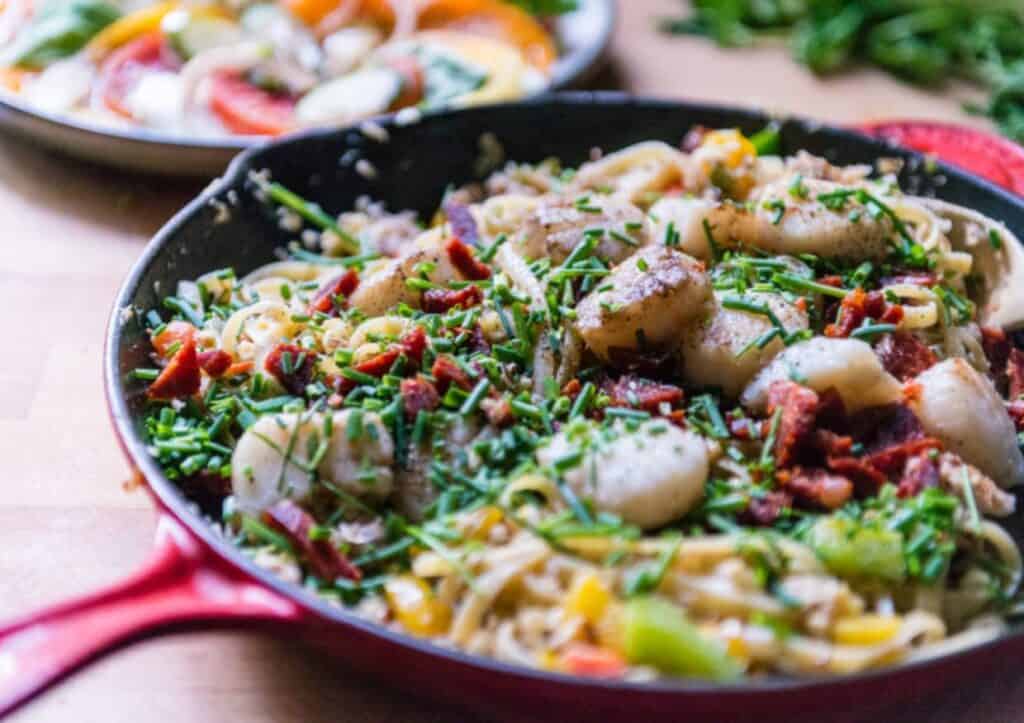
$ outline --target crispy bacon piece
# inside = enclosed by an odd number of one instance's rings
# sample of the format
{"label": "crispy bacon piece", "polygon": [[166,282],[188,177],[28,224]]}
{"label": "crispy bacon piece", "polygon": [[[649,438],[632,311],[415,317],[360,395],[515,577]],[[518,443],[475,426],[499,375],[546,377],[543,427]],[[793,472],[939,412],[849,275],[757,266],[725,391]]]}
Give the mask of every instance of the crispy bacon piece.
{"label": "crispy bacon piece", "polygon": [[420,374],[414,379],[403,379],[400,384],[400,392],[406,417],[410,420],[414,420],[420,411],[431,411],[437,408],[440,402],[440,397],[435,386]]}
{"label": "crispy bacon piece", "polygon": [[824,454],[826,458],[835,457],[843,457],[851,455],[854,441],[850,436],[838,434],[828,429],[819,427],[815,430],[814,439],[815,446]]}
{"label": "crispy bacon piece", "polygon": [[437,358],[432,367],[431,372],[439,392],[443,395],[452,383],[468,392],[473,386],[472,381],[467,373],[448,355],[442,355]]}
{"label": "crispy bacon piece", "polygon": [[1008,382],[1008,398],[1011,400],[1018,400],[1024,392],[1024,352],[1015,348],[1010,351],[1006,367],[1006,371]]}
{"label": "crispy bacon piece", "polygon": [[635,375],[628,374],[621,376],[618,380],[613,382],[609,380],[602,385],[602,390],[610,397],[612,406],[623,407],[634,407],[653,413],[657,413],[662,403],[676,405],[683,401],[684,395],[683,390],[677,386],[655,382]]}
{"label": "crispy bacon piece", "polygon": [[791,381],[780,380],[773,383],[769,388],[768,403],[768,413],[773,416],[777,410],[782,409],[777,429],[774,450],[776,465],[780,469],[792,465],[814,430],[819,397],[814,391]]}
{"label": "crispy bacon piece", "polygon": [[827,469],[852,481],[855,491],[859,497],[874,496],[886,481],[886,476],[862,459],[850,456],[827,459]]}
{"label": "crispy bacon piece", "polygon": [[876,346],[875,351],[886,370],[901,381],[907,381],[934,365],[937,361],[937,357],[928,346],[911,333],[899,331],[890,334],[886,334]]}
{"label": "crispy bacon piece", "polygon": [[337,313],[338,307],[335,302],[336,298],[340,296],[347,298],[354,292],[359,283],[359,275],[355,270],[351,269],[344,273],[324,283],[314,295],[308,307],[307,313],[311,315],[318,312],[332,315]]}
{"label": "crispy bacon piece", "polygon": [[178,483],[189,499],[196,502],[204,511],[208,510],[214,512],[220,510],[224,500],[232,491],[230,477],[225,477],[217,472],[204,469],[187,477],[181,479]]}
{"label": "crispy bacon piece", "polygon": [[198,392],[200,387],[200,369],[195,341],[194,337],[187,337],[167,365],[149,387],[146,394],[152,399],[163,400],[179,399],[190,396]]}
{"label": "crispy bacon piece", "polygon": [[187,322],[174,320],[168,323],[160,333],[154,336],[151,341],[155,349],[160,356],[166,356],[170,348],[176,343],[183,344],[186,340],[194,338],[196,331],[196,327]]}
{"label": "crispy bacon piece", "polygon": [[504,428],[510,426],[515,422],[516,418],[513,412],[509,400],[503,397],[485,399],[480,403],[487,417],[490,424],[498,428]]}
{"label": "crispy bacon piece", "polygon": [[936,462],[926,453],[921,453],[906,460],[901,478],[897,488],[897,495],[902,498],[914,497],[926,488],[939,486],[939,471]]}
{"label": "crispy bacon piece", "polygon": [[830,337],[841,338],[849,337],[868,317],[886,323],[897,323],[903,319],[903,310],[901,306],[888,304],[882,292],[878,291],[866,292],[859,287],[849,292],[841,301],[839,317],[836,323],[828,325],[825,330],[825,335]]}
{"label": "crispy bacon piece", "polygon": [[477,224],[467,204],[451,200],[444,204],[443,209],[453,235],[465,243],[475,246],[479,245],[479,234]]}
{"label": "crispy bacon piece", "polygon": [[454,237],[447,242],[445,249],[452,263],[461,274],[471,280],[482,280],[490,278],[491,272],[489,267],[476,259],[471,248],[457,237]]}
{"label": "crispy bacon piece", "polygon": [[792,495],[785,491],[775,490],[758,497],[751,497],[746,508],[741,516],[744,522],[761,526],[770,526],[780,517],[783,510],[792,506],[793,502]]}
{"label": "crispy bacon piece", "polygon": [[888,447],[924,437],[924,431],[918,419],[911,409],[904,404],[895,403],[862,410],[850,419],[851,435],[863,444],[865,451],[869,454],[880,451]]}
{"label": "crispy bacon piece", "polygon": [[782,470],[777,473],[776,477],[783,490],[792,495],[794,500],[806,506],[828,510],[838,509],[850,499],[854,490],[854,485],[847,477],[820,469],[812,469],[808,470],[798,467],[793,470]]}
{"label": "crispy bacon piece", "polygon": [[306,387],[312,382],[315,371],[316,361],[314,352],[291,344],[279,344],[270,351],[264,362],[264,367],[266,371],[279,381],[286,391],[296,396],[304,396]]}
{"label": "crispy bacon piece", "polygon": [[575,399],[582,389],[582,385],[578,378],[573,378],[562,387],[561,394],[566,396],[571,399]]}
{"label": "crispy bacon piece", "polygon": [[311,515],[291,500],[282,500],[274,505],[263,514],[266,523],[287,536],[315,575],[325,581],[333,581],[341,577],[358,582],[362,577],[361,571],[326,539],[311,539],[311,532],[316,524]]}
{"label": "crispy bacon piece", "polygon": [[992,373],[998,380],[1005,380],[1006,369],[1011,350],[1011,343],[1009,337],[1002,329],[991,327],[981,327],[982,345]]}
{"label": "crispy bacon piece", "polygon": [[929,437],[922,437],[913,439],[900,443],[891,445],[866,457],[864,461],[870,466],[887,476],[894,476],[905,466],[906,460],[930,449],[942,449],[942,444],[939,440]]}
{"label": "crispy bacon piece", "polygon": [[423,354],[427,346],[427,336],[425,331],[422,327],[417,326],[401,338],[398,343],[401,352],[418,366],[422,363]]}
{"label": "crispy bacon piece", "polygon": [[423,310],[429,313],[444,313],[453,308],[458,307],[466,309],[479,305],[483,300],[483,293],[476,285],[470,285],[460,289],[429,289],[422,294],[421,303]]}
{"label": "crispy bacon piece", "polygon": [[1024,400],[1016,400],[1010,402],[1007,406],[1007,411],[1012,420],[1014,421],[1017,431],[1024,431]]}
{"label": "crispy bacon piece", "polygon": [[230,354],[221,350],[211,350],[198,353],[198,362],[203,371],[212,377],[217,378],[223,376],[232,366],[233,360]]}

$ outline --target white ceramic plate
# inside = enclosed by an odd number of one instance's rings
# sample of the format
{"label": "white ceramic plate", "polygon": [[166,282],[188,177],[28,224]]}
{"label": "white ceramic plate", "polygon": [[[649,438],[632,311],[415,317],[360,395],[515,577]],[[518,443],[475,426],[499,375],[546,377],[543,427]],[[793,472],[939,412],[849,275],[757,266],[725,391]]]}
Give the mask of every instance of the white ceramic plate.
{"label": "white ceramic plate", "polygon": [[[162,175],[201,177],[218,175],[236,153],[266,140],[252,137],[196,137],[131,127],[121,128],[83,121],[72,116],[55,114],[33,108],[15,95],[0,92],[0,128],[20,136],[33,144],[44,146],[73,157],[130,170]],[[610,40],[616,17],[615,0],[579,0],[578,10],[557,18],[555,32],[562,54],[554,67],[549,89],[556,90],[577,86],[589,78],[598,70]]]}

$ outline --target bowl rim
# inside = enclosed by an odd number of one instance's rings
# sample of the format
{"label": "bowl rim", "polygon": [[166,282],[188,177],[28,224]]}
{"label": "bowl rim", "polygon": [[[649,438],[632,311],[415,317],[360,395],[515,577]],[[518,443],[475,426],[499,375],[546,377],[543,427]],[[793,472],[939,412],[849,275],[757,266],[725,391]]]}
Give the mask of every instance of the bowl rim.
{"label": "bowl rim", "polygon": [[[35,107],[19,94],[0,88],[0,113],[11,113],[25,124],[41,123],[52,131],[73,132],[96,142],[125,143],[138,143],[166,150],[215,151],[237,153],[288,138],[303,137],[312,132],[325,130],[331,132],[339,128],[317,128],[275,137],[231,135],[217,136],[191,135],[187,132],[167,132],[139,126],[121,126],[94,121],[71,114],[50,111]],[[527,100],[565,89],[588,78],[609,48],[612,35],[618,23],[619,12],[616,0],[582,0],[602,21],[594,42],[586,44],[575,52],[561,57],[556,61],[555,73],[538,93],[527,96]],[[379,122],[391,116],[382,116],[372,119]]]}
{"label": "bowl rim", "polygon": [[[597,690],[673,698],[716,696],[742,697],[811,692],[889,682],[929,669],[973,659],[1024,639],[1024,626],[1013,627],[997,637],[972,646],[886,668],[836,676],[785,677],[780,675],[724,682],[669,678],[646,682],[589,678],[523,667],[437,645],[365,620],[343,607],[333,606],[302,587],[287,582],[253,563],[239,548],[224,539],[162,471],[133,427],[124,381],[119,373],[118,354],[125,315],[144,276],[164,246],[212,200],[243,184],[251,167],[268,148],[299,146],[312,140],[339,139],[353,129],[315,129],[246,150],[233,160],[226,172],[179,211],[147,243],[117,292],[106,330],[103,367],[105,397],[115,433],[131,464],[140,471],[159,506],[168,510],[225,563],[243,571],[264,586],[294,602],[335,629],[354,628],[396,646],[482,672],[528,681],[568,686],[581,692]],[[857,131],[793,115],[771,116],[759,110],[722,104],[673,100],[600,91],[581,91],[552,94],[521,102],[426,113],[418,123],[445,124],[449,116],[548,106],[575,108],[618,106],[702,113],[722,112],[760,122],[776,120],[793,124],[808,133],[821,129],[862,146],[875,147],[880,154],[892,153],[924,160],[922,154],[902,149]],[[985,190],[1024,213],[1024,200],[985,180],[940,161],[936,164],[942,173]],[[389,128],[398,125],[390,118],[382,124]]]}

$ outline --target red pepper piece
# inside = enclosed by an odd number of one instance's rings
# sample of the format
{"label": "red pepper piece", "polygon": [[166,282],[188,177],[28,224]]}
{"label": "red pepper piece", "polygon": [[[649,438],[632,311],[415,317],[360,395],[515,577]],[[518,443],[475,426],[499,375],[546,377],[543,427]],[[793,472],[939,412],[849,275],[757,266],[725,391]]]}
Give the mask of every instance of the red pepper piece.
{"label": "red pepper piece", "polygon": [[361,571],[326,539],[311,539],[310,534],[316,523],[310,514],[291,500],[281,500],[264,513],[264,519],[270,526],[286,535],[294,545],[313,573],[319,578],[325,581],[333,581],[341,577],[355,581],[362,579]]}
{"label": "red pepper piece", "polygon": [[432,367],[431,372],[439,392],[443,395],[452,383],[466,391],[471,390],[473,383],[469,376],[450,356],[444,355],[438,357]]}
{"label": "red pepper piece", "polygon": [[212,377],[222,377],[231,367],[231,355],[226,352],[219,349],[212,349],[208,351],[199,352],[199,365],[201,369]]}
{"label": "red pepper piece", "polygon": [[459,289],[429,289],[423,293],[421,303],[423,310],[429,313],[444,313],[453,308],[458,307],[466,309],[479,305],[483,300],[483,294],[477,286],[472,285]]}
{"label": "red pepper piece", "polygon": [[[294,345],[286,344],[278,344],[267,356],[264,363],[265,370],[279,381],[288,392],[296,396],[304,396],[306,388],[314,378],[316,361],[314,352]],[[284,364],[287,355],[288,363]]]}
{"label": "red pepper piece", "polygon": [[320,313],[329,314],[335,314],[337,310],[335,299],[340,296],[347,298],[354,292],[359,283],[358,273],[351,269],[344,273],[324,283],[314,295],[308,307],[308,314]]}
{"label": "red pepper piece", "polygon": [[453,237],[447,243],[445,248],[453,265],[462,275],[471,280],[482,280],[490,278],[491,272],[489,267],[476,259],[471,248],[457,237]]}
{"label": "red pepper piece", "polygon": [[157,378],[148,388],[147,395],[152,399],[167,400],[185,398],[198,392],[200,387],[200,369],[195,340],[190,337],[183,342],[178,350]]}
{"label": "red pepper piece", "polygon": [[404,335],[399,341],[399,345],[401,352],[418,366],[422,363],[422,358],[427,346],[427,336],[425,330],[418,326]]}

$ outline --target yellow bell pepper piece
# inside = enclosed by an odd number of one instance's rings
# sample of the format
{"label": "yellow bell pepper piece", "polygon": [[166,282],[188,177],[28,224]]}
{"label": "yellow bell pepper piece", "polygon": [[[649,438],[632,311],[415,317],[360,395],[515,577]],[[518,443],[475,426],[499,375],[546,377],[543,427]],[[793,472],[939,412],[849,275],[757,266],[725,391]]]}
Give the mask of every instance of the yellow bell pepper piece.
{"label": "yellow bell pepper piece", "polygon": [[896,616],[885,616],[874,614],[865,614],[838,619],[833,628],[833,638],[835,642],[848,645],[866,646],[879,644],[889,641],[898,633],[901,625],[901,619]]}
{"label": "yellow bell pepper piece", "polygon": [[725,129],[712,131],[706,134],[701,145],[705,147],[720,148],[726,151],[724,162],[727,167],[734,169],[740,166],[746,159],[755,157],[758,153],[752,142],[736,129]]}
{"label": "yellow bell pepper piece", "polygon": [[451,610],[437,599],[428,585],[422,580],[411,575],[401,575],[388,580],[384,587],[385,597],[392,612],[405,629],[414,635],[422,637],[441,635],[447,631],[451,621]]}
{"label": "yellow bell pepper piece", "polygon": [[586,573],[576,579],[564,603],[564,608],[567,615],[572,616],[582,616],[587,623],[594,625],[598,623],[604,615],[611,598],[611,593],[600,578],[595,573]]}
{"label": "yellow bell pepper piece", "polygon": [[143,34],[158,30],[164,17],[179,6],[177,2],[167,1],[146,7],[124,16],[109,25],[91,39],[85,50],[95,55],[103,55]]}
{"label": "yellow bell pepper piece", "polygon": [[502,520],[503,514],[501,510],[494,506],[487,506],[474,511],[470,516],[464,530],[464,534],[471,539],[480,540],[485,540],[494,526]]}

